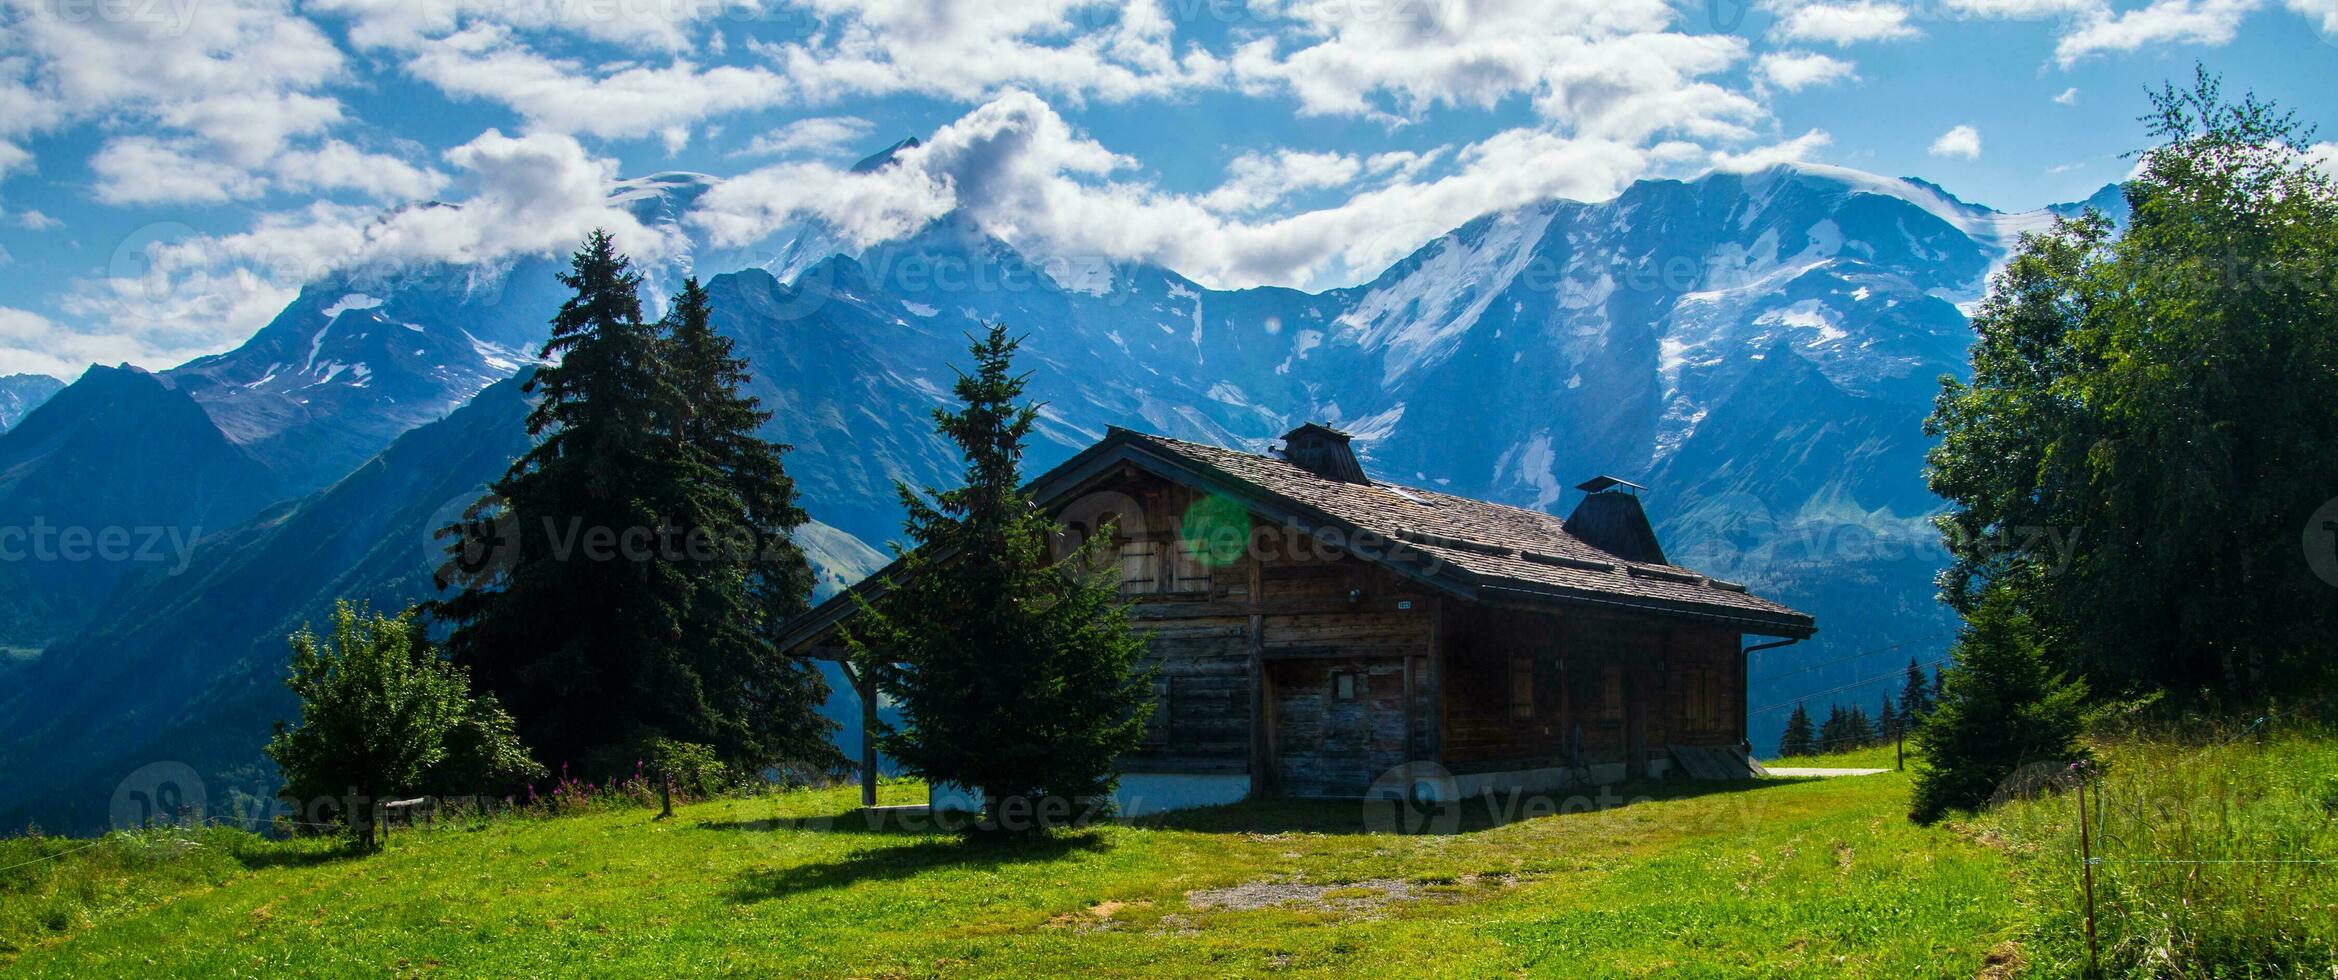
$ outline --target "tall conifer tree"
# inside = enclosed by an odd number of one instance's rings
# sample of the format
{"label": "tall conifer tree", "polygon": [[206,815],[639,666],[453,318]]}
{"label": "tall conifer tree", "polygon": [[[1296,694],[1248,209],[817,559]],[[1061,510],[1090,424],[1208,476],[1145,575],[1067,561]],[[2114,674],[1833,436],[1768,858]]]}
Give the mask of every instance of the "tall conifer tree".
{"label": "tall conifer tree", "polygon": [[900,488],[911,543],[890,593],[863,614],[848,638],[866,669],[875,669],[901,706],[902,722],[886,734],[883,745],[905,768],[931,781],[980,790],[989,827],[1008,830],[1045,829],[1028,814],[1109,793],[1117,783],[1116,760],[1141,742],[1150,684],[1137,668],[1144,648],[1113,578],[1096,574],[1085,551],[1057,562],[1049,541],[1060,530],[1021,486],[1020,460],[1038,409],[1021,401],[1026,379],[1012,370],[1017,341],[995,324],[970,347],[976,366],[954,384],[960,408],[934,412],[939,429],[964,455],[963,485],[950,490]]}

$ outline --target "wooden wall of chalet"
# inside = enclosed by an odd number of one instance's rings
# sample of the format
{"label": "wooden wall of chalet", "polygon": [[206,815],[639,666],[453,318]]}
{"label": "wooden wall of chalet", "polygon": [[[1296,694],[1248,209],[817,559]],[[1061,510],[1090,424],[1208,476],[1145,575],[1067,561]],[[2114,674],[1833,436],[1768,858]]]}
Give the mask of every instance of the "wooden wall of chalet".
{"label": "wooden wall of chalet", "polygon": [[1572,767],[1663,758],[1666,745],[1733,745],[1739,741],[1744,677],[1735,632],[1659,618],[1588,612],[1562,614],[1495,607],[1460,606],[1447,615],[1445,659],[1448,696],[1445,763],[1456,772],[1545,767]]}
{"label": "wooden wall of chalet", "polygon": [[[1123,518],[1119,541],[1106,559],[1131,598],[1159,673],[1146,745],[1122,763],[1132,773],[1253,774],[1255,792],[1293,796],[1354,796],[1409,759],[1439,761],[1459,773],[1662,759],[1665,745],[1736,745],[1745,677],[1736,632],[1653,617],[1587,612],[1563,614],[1441,600],[1395,573],[1272,529],[1252,529],[1253,544],[1216,553],[1182,521],[1201,500],[1187,488],[1138,474],[1115,487],[1147,517],[1143,524]],[[1252,726],[1264,733],[1253,756]]]}
{"label": "wooden wall of chalet", "polygon": [[[1182,520],[1199,500],[1188,488],[1140,477],[1117,487],[1148,517],[1144,527],[1124,518],[1113,561],[1159,669],[1154,691],[1157,707],[1144,749],[1123,762],[1130,772],[1253,773],[1260,791],[1295,796],[1359,795],[1374,778],[1406,761],[1408,733],[1414,758],[1428,758],[1434,711],[1426,685],[1434,608],[1433,598],[1408,581],[1364,562],[1269,528],[1253,529],[1252,545],[1218,550],[1196,541]],[[1251,756],[1253,723],[1264,729],[1258,759]]]}

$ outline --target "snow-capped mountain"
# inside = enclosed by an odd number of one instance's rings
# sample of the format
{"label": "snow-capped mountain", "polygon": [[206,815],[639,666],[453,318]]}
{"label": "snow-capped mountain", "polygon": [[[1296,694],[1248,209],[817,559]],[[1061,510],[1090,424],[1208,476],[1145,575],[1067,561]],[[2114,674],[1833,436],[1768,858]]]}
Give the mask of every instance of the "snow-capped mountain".
{"label": "snow-capped mountain", "polygon": [[0,375],[0,433],[5,431],[63,388],[63,383],[47,375],[34,374]]}
{"label": "snow-capped mountain", "polygon": [[[868,562],[867,546],[899,534],[894,483],[945,484],[958,464],[930,424],[979,325],[1002,320],[1027,335],[1024,361],[1043,415],[1027,466],[1044,470],[1119,425],[1254,450],[1307,419],[1348,428],[1374,477],[1564,513],[1573,483],[1606,472],[1651,486],[1647,505],[1670,552],[1683,563],[1750,584],[1818,616],[1818,639],[1755,659],[1754,708],[1894,669],[1944,646],[1948,620],[1931,596],[1940,557],[1926,518],[1940,507],[1922,483],[1923,420],[1942,374],[1964,373],[1968,312],[2021,235],[2090,206],[2124,211],[2114,188],[2076,204],[2016,216],[1967,203],[1926,182],[1799,165],[1636,184],[1609,202],[1553,201],[1483,216],[1430,241],[1368,283],[1324,292],[1212,289],[1156,265],[1035,260],[957,211],[900,240],[858,250],[811,222],[738,249],[695,243],[647,272],[653,310],[685,271],[707,277],[717,325],[749,359],[776,438],[795,447],[788,462],[828,552]],[[362,487],[374,524],[404,536],[443,499],[374,499],[442,490],[433,482],[386,479],[382,469],[433,465],[423,446],[487,445],[442,435],[509,413],[475,412],[394,454],[391,441],[462,406],[528,362],[562,296],[552,255],[498,267],[316,282],[245,346],[159,375],[181,406],[198,403],[219,431],[203,439],[222,472],[259,461],[284,498],[338,485],[255,517],[265,499],[208,502],[245,509],[235,539],[317,555],[391,556],[351,585],[384,602],[414,599],[424,548],[323,529],[330,545],[280,533],[287,514],[324,529]],[[664,173],[619,184],[614,197],[640,219],[687,237],[689,207],[717,178]],[[124,618],[162,623],[179,603],[226,601],[208,577],[142,577],[117,597]],[[74,465],[40,469],[34,417],[0,438],[0,459],[28,458],[44,476],[40,501],[74,500]],[[82,662],[131,654],[130,634],[97,622],[58,645]],[[102,713],[104,698],[25,688],[9,706],[39,714],[51,702]],[[266,571],[229,541],[196,566]],[[20,814],[42,787],[0,787],[0,813]],[[27,683],[67,685],[87,671],[19,669]],[[42,770],[51,791],[89,775],[61,762]],[[1754,717],[1756,744],[1773,739],[1779,712]],[[249,686],[275,666],[255,660],[234,675]],[[44,515],[0,505],[0,527]],[[56,398],[89,414],[102,397],[70,398],[78,384]],[[286,615],[317,600],[304,592],[271,606]],[[136,641],[140,651],[172,649],[157,633]],[[27,717],[25,731],[69,721]]]}

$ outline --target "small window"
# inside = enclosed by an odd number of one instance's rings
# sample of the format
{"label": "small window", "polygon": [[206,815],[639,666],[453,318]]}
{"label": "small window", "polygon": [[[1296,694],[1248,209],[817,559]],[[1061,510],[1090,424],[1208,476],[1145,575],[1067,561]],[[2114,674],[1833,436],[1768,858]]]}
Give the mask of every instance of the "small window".
{"label": "small window", "polygon": [[1349,672],[1334,673],[1334,697],[1339,700],[1353,700],[1356,696],[1356,676]]}
{"label": "small window", "polygon": [[1211,586],[1211,574],[1205,542],[1180,540],[1174,543],[1173,564],[1166,591],[1182,594],[1208,593]]}
{"label": "small window", "polygon": [[1513,654],[1510,659],[1510,695],[1511,717],[1515,720],[1532,720],[1535,716],[1535,662],[1532,654]]}
{"label": "small window", "polygon": [[1163,555],[1162,542],[1157,540],[1132,539],[1122,541],[1119,546],[1120,578],[1120,590],[1123,595],[1141,595],[1156,594],[1162,591]]}

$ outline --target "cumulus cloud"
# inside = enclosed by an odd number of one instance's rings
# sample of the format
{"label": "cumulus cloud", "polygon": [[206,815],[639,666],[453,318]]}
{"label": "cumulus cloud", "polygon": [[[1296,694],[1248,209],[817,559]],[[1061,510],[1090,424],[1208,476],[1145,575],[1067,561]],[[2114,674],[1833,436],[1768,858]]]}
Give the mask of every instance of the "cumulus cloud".
{"label": "cumulus cloud", "polygon": [[676,229],[646,226],[610,198],[616,161],[592,155],[572,137],[544,132],[510,136],[493,129],[443,154],[466,195],[449,204],[407,206],[385,214],[375,207],[317,201],[301,209],[261,213],[245,231],[213,235],[170,224],[149,225],[116,247],[106,275],[75,281],[60,304],[87,326],[74,343],[117,351],[108,358],[157,367],[231,347],[273,316],[306,284],[334,274],[387,274],[445,264],[472,267],[485,276],[522,254],[549,254],[571,246],[595,228],[608,229],[628,253],[645,264],[666,263],[687,250]]}
{"label": "cumulus cloud", "polygon": [[1440,106],[1488,107],[1514,95],[1528,95],[1538,112],[1573,136],[1637,142],[1659,132],[1742,139],[1762,108],[1744,95],[1707,80],[1743,60],[1747,46],[1738,38],[1673,32],[1678,13],[1660,0],[1457,0],[1451,3],[1388,6],[1372,17],[1342,0],[1267,5],[1288,29],[1242,42],[1230,58],[1234,77],[1244,90],[1256,94],[1288,91],[1304,114],[1364,117],[1398,125]]}
{"label": "cumulus cloud", "polygon": [[2157,0],[2145,7],[2114,13],[2106,5],[2091,10],[2079,19],[2073,28],[2059,37],[2054,56],[2064,69],[2099,53],[2132,51],[2156,44],[2185,43],[2218,46],[2231,42],[2242,19],[2259,6],[2259,0]]}
{"label": "cumulus cloud", "polygon": [[[1251,212],[1279,202],[1297,192],[1343,186],[1353,181],[1364,171],[1364,163],[1351,154],[1294,151],[1286,149],[1269,154],[1243,153],[1229,164],[1227,182],[1198,198],[1199,203],[1209,210],[1227,212]],[[1382,160],[1387,165],[1402,168],[1410,160]]]}
{"label": "cumulus cloud", "polygon": [[77,377],[91,363],[149,362],[156,353],[128,337],[79,334],[34,311],[0,306],[0,375],[21,373],[44,374],[68,381]]}
{"label": "cumulus cloud", "polygon": [[754,0],[657,0],[650,2],[582,3],[571,0],[310,0],[309,9],[346,18],[351,43],[362,48],[408,49],[478,24],[561,33],[634,47],[647,47],[670,52],[687,49],[701,24],[734,15],[751,19],[765,14],[764,5]]}
{"label": "cumulus cloud", "polygon": [[1937,157],[1959,157],[1970,160],[1979,158],[1982,151],[1980,134],[1974,126],[1960,124],[1943,133],[1930,144],[1927,154]]}
{"label": "cumulus cloud", "polygon": [[1749,172],[1783,164],[1815,161],[1818,151],[1831,144],[1831,135],[1822,130],[1812,129],[1797,137],[1738,153],[1718,152],[1711,155],[1714,169],[1735,172]]}
{"label": "cumulus cloud", "polygon": [[614,137],[643,137],[721,113],[776,105],[789,95],[789,82],[767,69],[726,65],[703,67],[681,57],[659,67],[622,62],[597,65],[547,57],[519,42],[508,28],[480,24],[457,34],[425,42],[408,60],[407,71],[453,96],[489,100],[509,106],[538,128],[564,133]]}
{"label": "cumulus cloud", "polygon": [[346,122],[344,107],[327,89],[346,79],[345,56],[320,29],[281,0],[208,0],[204,3],[119,4],[104,14],[34,0],[0,0],[10,7],[10,31],[0,33],[0,177],[31,162],[10,139],[72,123],[97,122],[130,131],[103,143],[90,161],[97,200],[113,204],[214,203],[255,197],[276,188],[300,191],[353,190],[389,200],[427,191],[431,174],[392,155],[363,152],[324,135]]}
{"label": "cumulus cloud", "polygon": [[1243,201],[1242,176],[1250,168],[1322,175],[1348,169],[1344,161],[1279,155],[1235,167],[1229,184],[1200,195],[1179,195],[1119,177],[1134,163],[1075,130],[1049,105],[1032,93],[1009,92],[942,128],[924,145],[899,153],[895,164],[863,175],[809,162],[776,165],[730,180],[708,191],[688,219],[725,245],[748,244],[802,219],[820,219],[857,247],[901,236],[952,210],[1038,258],[1093,262],[1144,261],[1164,264],[1212,285],[1237,287],[1269,283],[1320,286],[1359,279],[1479,213],[1564,197],[1602,200],[1648,170],[1659,154],[1627,143],[1515,128],[1456,150],[1451,174],[1429,180],[1416,179],[1425,162],[1416,156],[1363,160],[1360,173],[1383,175],[1387,181],[1330,206],[1279,217],[1253,219],[1227,212]]}
{"label": "cumulus cloud", "polygon": [[2075,87],[2069,87],[2052,98],[2055,103],[2063,105],[2074,105],[2077,100],[2079,90]]}
{"label": "cumulus cloud", "polygon": [[1854,65],[1850,62],[1815,53],[1782,51],[1765,54],[1757,61],[1757,70],[1767,82],[1789,92],[1857,77]]}
{"label": "cumulus cloud", "polygon": [[96,177],[95,194],[100,201],[112,204],[145,204],[169,202],[216,203],[258,195],[265,184],[243,168],[205,158],[190,140],[165,141],[145,136],[124,136],[108,141],[89,162]]}
{"label": "cumulus cloud", "polygon": [[750,41],[750,47],[775,64],[815,102],[851,95],[914,93],[974,101],[1012,87],[1081,101],[1090,98],[1112,101],[1173,94],[1224,84],[1227,68],[1222,60],[1194,43],[1178,49],[1168,0],[1033,0],[1016,3],[970,3],[957,0],[798,0],[790,6],[813,19],[815,28],[802,40],[774,44]]}
{"label": "cumulus cloud", "polygon": [[1849,3],[1818,2],[1814,3],[1790,3],[1781,10],[1773,30],[1775,36],[1788,41],[1824,42],[1842,46],[1865,42],[1906,40],[1918,36],[1920,32],[1908,23],[1910,16],[1908,9],[1895,3],[1859,0]]}
{"label": "cumulus cloud", "polygon": [[2313,22],[2318,30],[2325,35],[2338,35],[2338,0],[2286,0],[2286,7]]}
{"label": "cumulus cloud", "polygon": [[733,155],[744,156],[819,156],[837,152],[866,141],[874,130],[874,124],[865,119],[851,116],[800,118],[772,131],[759,134]]}

